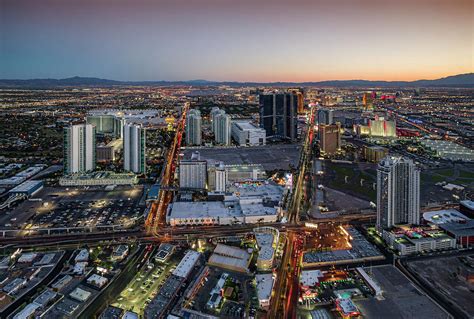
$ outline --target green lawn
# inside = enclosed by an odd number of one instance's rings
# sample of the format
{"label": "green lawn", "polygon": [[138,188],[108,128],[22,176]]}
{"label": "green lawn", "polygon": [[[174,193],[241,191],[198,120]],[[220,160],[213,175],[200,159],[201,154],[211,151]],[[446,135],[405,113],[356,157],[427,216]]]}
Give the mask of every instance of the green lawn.
{"label": "green lawn", "polygon": [[461,170],[459,173],[460,178],[463,178],[474,179],[474,172],[470,171],[467,171]]}

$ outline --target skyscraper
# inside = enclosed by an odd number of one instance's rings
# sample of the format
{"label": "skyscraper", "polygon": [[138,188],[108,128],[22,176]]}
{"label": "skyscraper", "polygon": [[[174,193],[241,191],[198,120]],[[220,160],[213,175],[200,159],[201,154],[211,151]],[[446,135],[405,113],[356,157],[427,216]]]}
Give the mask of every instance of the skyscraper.
{"label": "skyscraper", "polygon": [[215,125],[216,124],[215,117],[222,112],[224,111],[219,108],[220,107],[213,107],[210,112],[211,128],[211,129],[214,134],[216,130]]}
{"label": "skyscraper", "polygon": [[317,114],[318,124],[322,125],[321,124],[329,125],[333,124],[333,111],[334,110],[330,109],[321,108],[320,110],[319,108]]}
{"label": "skyscraper", "polygon": [[186,119],[186,144],[190,146],[191,145],[201,145],[201,122],[202,122],[200,110],[193,109],[191,110],[190,110],[188,115]]}
{"label": "skyscraper", "polygon": [[297,113],[298,99],[296,94],[290,93],[274,93],[270,94],[259,94],[260,127],[264,128],[266,132],[267,138],[291,139],[293,142],[297,137]]}
{"label": "skyscraper", "polygon": [[215,131],[214,130],[216,144],[226,145],[230,145],[231,141],[231,119],[229,115],[225,114],[226,113],[222,110],[219,114],[215,115],[213,124]]}
{"label": "skyscraper", "polygon": [[86,123],[91,124],[96,126],[96,133],[98,134],[111,135],[117,138],[121,138],[123,129],[124,122],[123,118],[114,114],[89,114],[86,118]]}
{"label": "skyscraper", "polygon": [[126,123],[123,128],[123,142],[124,164],[124,170],[140,174],[146,173],[146,131],[140,124]]}
{"label": "skyscraper", "polygon": [[94,125],[88,124],[81,124],[77,125],[73,125],[64,129],[64,174],[84,173],[95,170],[96,164],[96,129]]}
{"label": "skyscraper", "polygon": [[288,89],[288,91],[293,93],[297,95],[297,110],[298,114],[303,114],[304,112],[304,100],[305,92],[303,88],[291,88],[293,89]]}
{"label": "skyscraper", "polygon": [[385,228],[389,228],[397,224],[419,224],[420,220],[420,172],[412,160],[401,157],[386,157],[379,163],[377,171],[377,230],[381,231]]}
{"label": "skyscraper", "polygon": [[227,171],[223,162],[221,162],[215,166],[214,170],[211,170],[212,173],[214,173],[215,182],[213,191],[220,192],[224,192],[226,191],[227,183]]}
{"label": "skyscraper", "polygon": [[205,160],[201,160],[199,152],[195,151],[192,155],[191,160],[184,160],[180,161],[179,166],[179,184],[180,188],[201,189],[205,189],[207,180],[207,163]]}
{"label": "skyscraper", "polygon": [[319,125],[320,149],[323,154],[330,155],[336,153],[341,147],[341,127],[339,122],[335,124],[327,125]]}

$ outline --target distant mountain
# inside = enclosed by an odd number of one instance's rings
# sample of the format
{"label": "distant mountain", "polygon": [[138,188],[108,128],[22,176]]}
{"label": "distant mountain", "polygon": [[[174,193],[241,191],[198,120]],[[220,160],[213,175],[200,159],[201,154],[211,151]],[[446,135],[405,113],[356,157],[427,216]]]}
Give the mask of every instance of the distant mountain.
{"label": "distant mountain", "polygon": [[342,87],[443,87],[466,88],[474,88],[474,73],[468,73],[431,80],[403,81],[380,81],[358,80],[336,80],[313,82],[242,82],[226,81],[222,82],[216,81],[209,81],[200,79],[196,80],[180,81],[118,81],[105,79],[86,77],[74,77],[62,79],[41,79],[19,80],[0,80],[0,88],[42,88],[65,87],[100,87],[123,86],[170,86],[174,85],[195,86],[213,86],[218,85],[241,86],[279,86],[283,87],[292,86]]}

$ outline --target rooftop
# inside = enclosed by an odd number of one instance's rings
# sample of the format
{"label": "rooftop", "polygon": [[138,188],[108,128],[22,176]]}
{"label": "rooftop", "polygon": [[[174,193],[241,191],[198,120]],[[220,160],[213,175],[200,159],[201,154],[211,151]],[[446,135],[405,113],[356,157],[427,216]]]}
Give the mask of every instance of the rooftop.
{"label": "rooftop", "polygon": [[270,272],[269,274],[256,274],[257,290],[258,299],[261,300],[269,300],[271,296],[272,290],[274,284],[274,280],[273,276]]}
{"label": "rooftop", "polygon": [[453,222],[466,221],[470,219],[458,211],[454,209],[447,209],[445,210],[431,211],[423,213],[423,219],[429,222],[436,224],[450,223]]}
{"label": "rooftop", "polygon": [[186,254],[173,272],[173,275],[183,278],[187,278],[189,274],[195,265],[199,258],[201,254],[199,252],[192,250],[188,250]]}

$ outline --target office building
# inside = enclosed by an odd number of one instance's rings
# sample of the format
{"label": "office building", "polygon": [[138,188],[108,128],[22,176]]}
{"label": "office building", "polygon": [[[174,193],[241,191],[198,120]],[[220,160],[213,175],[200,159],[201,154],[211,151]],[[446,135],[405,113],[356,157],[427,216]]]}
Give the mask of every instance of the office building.
{"label": "office building", "polygon": [[143,174],[146,173],[146,131],[141,125],[137,124],[128,123],[124,126],[123,133],[123,147],[124,169],[125,171],[132,172],[139,174]]}
{"label": "office building", "polygon": [[280,139],[289,139],[293,141],[297,139],[297,110],[298,98],[296,94],[290,93],[274,93],[270,94],[259,94],[260,127],[265,129],[267,138]]}
{"label": "office building", "polygon": [[230,145],[231,143],[231,119],[229,115],[228,115],[224,113],[226,112],[222,111],[220,113],[215,115],[213,122],[215,141],[216,144],[225,145]]}
{"label": "office building", "polygon": [[320,151],[326,155],[330,155],[334,154],[341,149],[341,127],[339,123],[328,125],[319,125],[320,147]]}
{"label": "office building", "polygon": [[238,145],[243,146],[251,146],[266,145],[266,131],[262,128],[257,127],[250,122],[246,121],[238,120],[240,121],[232,121],[231,129],[231,133],[232,137]]}
{"label": "office building", "polygon": [[334,123],[334,119],[333,110],[331,109],[322,108],[317,110],[317,116],[318,124],[330,125]]}
{"label": "office building", "polygon": [[184,160],[180,161],[179,168],[179,182],[180,188],[199,189],[206,189],[207,175],[207,163],[205,160],[201,160],[199,152],[194,152],[190,160]]}
{"label": "office building", "polygon": [[67,174],[83,173],[93,171],[96,166],[96,129],[94,125],[88,124],[80,124],[78,125],[73,125],[64,129],[64,173]]}
{"label": "office building", "polygon": [[380,233],[384,229],[392,227],[401,224],[419,224],[420,220],[420,172],[412,160],[401,157],[387,157],[379,163],[377,171],[377,229]]}
{"label": "office building", "polygon": [[186,145],[190,146],[195,145],[201,145],[202,140],[201,136],[201,125],[202,121],[201,114],[199,110],[191,109],[193,110],[190,110],[186,119]]}

